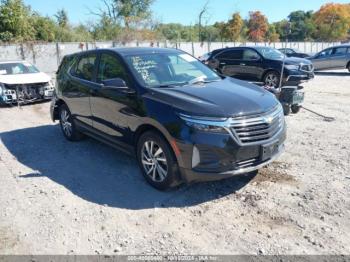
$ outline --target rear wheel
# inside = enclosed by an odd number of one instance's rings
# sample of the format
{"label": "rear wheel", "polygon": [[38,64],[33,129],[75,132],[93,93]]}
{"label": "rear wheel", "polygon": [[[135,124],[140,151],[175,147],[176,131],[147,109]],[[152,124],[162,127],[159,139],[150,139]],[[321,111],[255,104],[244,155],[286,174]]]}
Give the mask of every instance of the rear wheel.
{"label": "rear wheel", "polygon": [[159,190],[165,190],[173,186],[177,185],[178,171],[178,167],[177,162],[171,148],[168,144],[163,137],[156,132],[152,131],[148,131],[140,136],[137,146],[137,156],[140,168],[141,168],[143,175],[149,184]]}
{"label": "rear wheel", "polygon": [[67,105],[64,104],[60,106],[59,111],[59,117],[61,129],[63,133],[64,136],[70,141],[77,141],[81,140],[84,136],[83,134],[78,131],[74,122],[70,111],[67,106]]}
{"label": "rear wheel", "polygon": [[263,81],[265,85],[266,86],[270,87],[274,87],[275,88],[279,86],[280,78],[280,74],[278,72],[274,71],[270,71],[265,74]]}

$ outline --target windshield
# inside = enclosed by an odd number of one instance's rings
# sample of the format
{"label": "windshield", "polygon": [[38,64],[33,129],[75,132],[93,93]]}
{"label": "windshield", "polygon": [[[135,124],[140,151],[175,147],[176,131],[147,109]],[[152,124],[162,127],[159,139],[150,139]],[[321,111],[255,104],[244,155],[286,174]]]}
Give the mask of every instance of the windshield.
{"label": "windshield", "polygon": [[36,73],[40,72],[36,67],[31,64],[27,62],[12,62],[10,63],[4,63],[0,64],[0,75],[12,75],[27,74]]}
{"label": "windshield", "polygon": [[274,60],[279,59],[283,59],[284,55],[283,53],[276,49],[267,47],[256,47],[257,51],[259,51],[264,58]]}
{"label": "windshield", "polygon": [[196,59],[189,55],[184,53],[170,53],[162,54],[153,53],[149,54],[132,55],[126,56],[127,63],[141,83],[148,87],[163,87],[183,85],[199,82],[206,82],[217,81],[221,79],[217,74]]}

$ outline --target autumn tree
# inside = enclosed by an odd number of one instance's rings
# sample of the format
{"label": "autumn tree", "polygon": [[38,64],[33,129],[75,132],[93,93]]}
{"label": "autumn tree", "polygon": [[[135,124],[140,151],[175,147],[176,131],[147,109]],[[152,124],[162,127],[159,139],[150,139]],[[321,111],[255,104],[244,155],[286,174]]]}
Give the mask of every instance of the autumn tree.
{"label": "autumn tree", "polygon": [[347,38],[350,28],[350,4],[340,4],[330,3],[322,6],[319,11],[316,12],[314,16],[314,22],[316,26],[315,38],[328,41],[342,40]]}
{"label": "autumn tree", "polygon": [[231,19],[228,21],[227,28],[227,32],[230,39],[230,40],[235,41],[237,41],[240,37],[242,30],[243,25],[244,23],[239,13],[237,12],[233,14]]}
{"label": "autumn tree", "polygon": [[249,12],[248,31],[248,39],[255,42],[260,42],[264,41],[269,28],[268,21],[265,15],[264,15],[259,11]]}

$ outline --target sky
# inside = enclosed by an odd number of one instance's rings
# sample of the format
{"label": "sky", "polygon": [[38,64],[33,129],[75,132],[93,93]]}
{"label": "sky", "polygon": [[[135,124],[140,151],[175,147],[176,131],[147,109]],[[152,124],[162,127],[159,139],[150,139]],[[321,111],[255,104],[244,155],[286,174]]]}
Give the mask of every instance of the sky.
{"label": "sky", "polygon": [[[319,10],[320,6],[328,2],[349,3],[349,0],[258,0],[209,0],[208,10],[208,14],[203,22],[211,25],[217,21],[226,21],[233,12],[240,12],[245,19],[250,11],[260,10],[267,16],[270,22],[275,22],[283,19],[287,17],[291,11],[302,10],[306,11],[311,10]],[[188,25],[198,23],[198,15],[201,9],[208,0],[156,0],[152,7],[155,18],[162,23],[180,23]],[[71,22],[75,24],[97,19],[97,17],[89,13],[89,9],[93,10],[102,5],[102,0],[24,0],[25,3],[32,6],[33,10],[37,11],[43,15],[53,16],[57,10],[63,8],[67,10]]]}

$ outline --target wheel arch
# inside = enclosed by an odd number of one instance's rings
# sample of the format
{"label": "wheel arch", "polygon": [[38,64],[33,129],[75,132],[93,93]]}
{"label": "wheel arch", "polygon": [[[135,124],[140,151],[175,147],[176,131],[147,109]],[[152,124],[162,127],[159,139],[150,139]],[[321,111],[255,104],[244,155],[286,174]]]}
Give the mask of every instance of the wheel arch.
{"label": "wheel arch", "polygon": [[175,140],[166,129],[162,127],[158,127],[158,126],[152,123],[145,123],[141,125],[136,129],[136,130],[133,137],[133,143],[135,147],[135,152],[136,150],[138,141],[142,134],[149,131],[153,131],[159,134],[166,142],[171,149],[172,152],[175,158],[180,166],[182,165],[182,160],[180,155],[180,151],[177,145]]}
{"label": "wheel arch", "polygon": [[53,113],[52,117],[54,121],[57,120],[59,120],[59,110],[60,106],[64,105],[63,104],[67,105],[63,99],[59,99],[55,100],[53,107]]}

